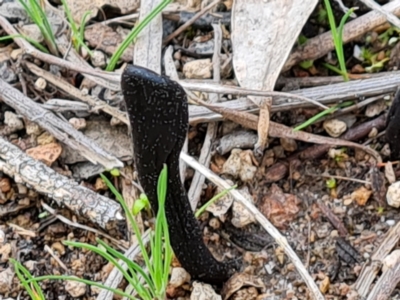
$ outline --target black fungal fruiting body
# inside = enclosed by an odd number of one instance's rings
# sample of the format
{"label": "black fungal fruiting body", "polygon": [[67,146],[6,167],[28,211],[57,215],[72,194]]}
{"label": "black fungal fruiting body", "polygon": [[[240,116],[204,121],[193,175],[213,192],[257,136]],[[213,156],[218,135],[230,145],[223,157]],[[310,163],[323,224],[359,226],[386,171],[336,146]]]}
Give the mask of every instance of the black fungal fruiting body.
{"label": "black fungal fruiting body", "polygon": [[386,129],[385,133],[387,141],[389,144],[391,152],[391,160],[400,160],[400,88],[396,93],[393,101],[387,118]]}
{"label": "black fungal fruiting body", "polygon": [[188,106],[185,92],[181,86],[168,78],[141,67],[129,65],[122,74],[121,84],[124,98],[131,125],[134,150],[134,157],[140,183],[149,199],[155,214],[158,210],[157,193],[157,180],[165,162],[168,168],[168,181],[165,207],[170,236],[171,244],[175,254],[184,269],[191,274],[192,278],[215,284],[220,284],[228,279],[230,271],[229,265],[216,261],[204,243],[199,225],[196,220],[190,206],[187,195],[181,181],[179,173],[179,157],[188,129]]}

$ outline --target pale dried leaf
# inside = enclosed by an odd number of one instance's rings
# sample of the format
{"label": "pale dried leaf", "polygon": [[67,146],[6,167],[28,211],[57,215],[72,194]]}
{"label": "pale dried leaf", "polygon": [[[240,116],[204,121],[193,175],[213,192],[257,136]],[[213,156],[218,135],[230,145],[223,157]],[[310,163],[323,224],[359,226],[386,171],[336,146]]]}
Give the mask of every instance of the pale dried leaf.
{"label": "pale dried leaf", "polygon": [[[144,28],[138,37],[135,42],[134,55],[133,60],[135,65],[145,67],[159,74],[161,73],[161,58],[162,36],[163,32],[162,25],[162,17],[159,13],[151,22],[151,23]],[[141,3],[139,20],[142,21],[158,4],[162,2],[161,0],[142,0]]]}
{"label": "pale dried leaf", "polygon": [[357,202],[358,205],[363,206],[364,206],[372,194],[372,191],[367,189],[363,186],[362,186],[356,190],[351,194],[351,198],[352,200]]}
{"label": "pale dried leaf", "polygon": [[[241,87],[249,88],[257,90],[273,90],[277,79],[294,43],[301,30],[318,1],[312,0],[300,3],[295,1],[285,0],[269,0],[265,1],[251,0],[235,0],[232,10],[232,36],[233,64],[236,77]],[[269,129],[269,110],[271,103],[271,98],[257,97],[248,97],[260,107],[260,118],[258,124],[258,141],[255,146],[256,152],[259,156],[266,146]]]}

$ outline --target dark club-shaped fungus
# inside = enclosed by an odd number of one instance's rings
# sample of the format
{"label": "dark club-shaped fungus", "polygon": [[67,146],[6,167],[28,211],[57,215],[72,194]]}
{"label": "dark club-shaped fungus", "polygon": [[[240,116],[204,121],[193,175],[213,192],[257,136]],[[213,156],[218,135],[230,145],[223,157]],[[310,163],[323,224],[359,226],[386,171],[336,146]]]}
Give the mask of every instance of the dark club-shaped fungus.
{"label": "dark club-shaped fungus", "polygon": [[166,77],[141,67],[129,65],[122,74],[121,83],[124,98],[131,125],[135,163],[140,183],[149,199],[153,210],[157,212],[158,208],[157,195],[157,182],[164,163],[168,168],[168,181],[165,207],[170,236],[171,244],[175,254],[184,269],[190,273],[193,279],[197,279],[208,283],[219,284],[227,280],[230,274],[230,264],[221,263],[214,258],[204,243],[199,225],[191,209],[186,192],[181,182],[179,170],[179,156],[184,143],[188,128],[188,107],[186,93],[180,85]]}
{"label": "dark club-shaped fungus", "polygon": [[400,160],[400,87],[396,93],[390,109],[387,118],[386,129],[385,133],[387,141],[389,144],[391,152],[391,157],[390,155],[391,160]]}

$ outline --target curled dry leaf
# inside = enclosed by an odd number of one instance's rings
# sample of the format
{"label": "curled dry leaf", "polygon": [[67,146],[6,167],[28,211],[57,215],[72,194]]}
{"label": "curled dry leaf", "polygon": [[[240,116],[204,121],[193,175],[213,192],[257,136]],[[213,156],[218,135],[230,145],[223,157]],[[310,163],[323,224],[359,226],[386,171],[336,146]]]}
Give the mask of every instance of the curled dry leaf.
{"label": "curled dry leaf", "polygon": [[193,282],[193,289],[190,298],[190,300],[222,300],[222,297],[215,292],[211,286],[212,285],[197,282]]}
{"label": "curled dry leaf", "polygon": [[364,206],[370,197],[373,191],[369,190],[363,186],[362,186],[356,190],[351,194],[351,198],[352,200],[357,202],[358,205],[363,206]]}
{"label": "curled dry leaf", "polygon": [[255,173],[258,169],[252,164],[255,160],[251,151],[250,150],[244,151],[237,149],[233,149],[230,156],[223,166],[223,173],[228,174],[236,178],[240,178],[244,182],[251,181],[254,177]]}
{"label": "curled dry leaf", "polygon": [[[241,228],[247,225],[255,222],[255,218],[253,214],[246,209],[242,204],[237,201],[233,201],[232,213],[232,217],[231,222],[235,227],[240,228]],[[252,197],[249,192],[247,187],[238,190],[240,193],[252,203],[254,202]]]}
{"label": "curled dry leaf", "polygon": [[65,285],[65,289],[72,297],[76,298],[85,295],[86,291],[86,284],[85,284],[81,282],[71,281],[66,281]]}
{"label": "curled dry leaf", "polygon": [[277,227],[281,229],[286,228],[289,223],[295,218],[300,209],[299,208],[300,201],[295,195],[283,193],[283,192],[277,185],[273,184],[270,191],[263,199],[259,206],[260,211]]}
{"label": "curled dry leaf", "polygon": [[328,276],[326,276],[321,282],[319,287],[321,292],[324,294],[326,294],[329,290],[330,284],[330,280]]}
{"label": "curled dry leaf", "polygon": [[51,144],[42,145],[26,150],[26,154],[44,163],[48,166],[49,166],[61,155],[62,149],[61,145],[57,143],[49,143]]}
{"label": "curled dry leaf", "polygon": [[242,287],[247,286],[254,287],[260,289],[265,289],[265,286],[263,282],[260,277],[251,275],[246,273],[236,273],[226,282],[224,286],[222,291],[223,299],[229,299],[235,292],[239,291]]}

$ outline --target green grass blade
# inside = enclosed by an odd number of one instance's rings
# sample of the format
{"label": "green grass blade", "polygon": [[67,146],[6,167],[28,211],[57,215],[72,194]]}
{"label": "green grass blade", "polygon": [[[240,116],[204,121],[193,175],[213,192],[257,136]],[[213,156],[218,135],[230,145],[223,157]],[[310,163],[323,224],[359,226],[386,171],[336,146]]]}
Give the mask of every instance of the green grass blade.
{"label": "green grass blade", "polygon": [[160,4],[145,17],[140,23],[136,25],[126,38],[121,44],[112,56],[108,65],[105,71],[113,71],[119,59],[127,48],[132,42],[139,34],[154,18],[156,16],[173,0],[163,0]]}
{"label": "green grass blade", "polygon": [[128,219],[131,224],[137,239],[144,260],[146,265],[149,269],[150,274],[152,275],[151,272],[151,265],[149,257],[143,242],[141,234],[139,229],[135,221],[131,212],[127,206],[121,194],[117,191],[113,185],[108,179],[107,177],[102,174],[100,174],[101,177],[104,181],[108,187],[115,196],[121,205]]}
{"label": "green grass blade", "polygon": [[154,290],[154,286],[153,283],[149,277],[139,265],[133,261],[132,261],[119,252],[108,245],[103,241],[100,239],[96,239],[96,241],[108,251],[113,256],[121,260],[127,264],[128,268],[128,269],[133,270],[138,273],[143,277],[150,288],[150,292]]}
{"label": "green grass blade", "polygon": [[334,106],[319,113],[300,125],[294,128],[293,131],[298,131],[303,129],[311,125],[316,122],[321,118],[324,116],[334,112],[338,109],[352,105],[354,103],[351,101],[347,101]]}
{"label": "green grass blade", "polygon": [[35,1],[37,0],[31,0],[31,8],[35,8],[36,22],[35,22],[41,29],[42,27],[42,33],[49,48],[50,52],[51,52],[55,55],[58,55],[58,51],[54,34],[51,27],[44,9]]}
{"label": "green grass blade", "polygon": [[238,187],[235,185],[231,187],[227,189],[226,189],[219,193],[211,199],[201,207],[197,211],[195,214],[196,219],[197,218],[212,204],[225,195],[230,191]]}
{"label": "green grass blade", "polygon": [[79,248],[83,248],[91,251],[101,256],[105,259],[111,263],[122,273],[124,277],[132,286],[138,293],[141,297],[147,297],[146,292],[144,288],[140,283],[135,273],[132,273],[132,276],[128,274],[128,272],[122,268],[122,267],[115,258],[108,253],[95,246],[89,244],[77,242],[68,241],[64,241],[63,244]]}
{"label": "green grass blade", "polygon": [[[44,294],[40,286],[37,282],[33,281],[32,280],[32,284],[34,288],[35,289],[32,289],[36,296],[37,295],[39,298],[44,300],[45,298]],[[34,279],[34,277],[19,261],[18,263],[18,268],[23,274],[27,279],[27,280]]]}
{"label": "green grass blade", "polygon": [[22,38],[24,39],[37,48],[43,52],[48,53],[49,53],[49,51],[39,43],[35,40],[28,37],[24,35],[18,34],[14,34],[16,35],[12,35],[0,37],[0,41],[3,41],[16,38]]}
{"label": "green grass blade", "polygon": [[34,277],[33,279],[27,280],[28,284],[30,282],[36,281],[37,282],[47,280],[60,280],[75,281],[80,282],[86,284],[90,286],[94,286],[99,288],[107,290],[113,293],[127,298],[133,300],[138,300],[140,299],[134,297],[120,290],[108,287],[102,284],[92,281],[84,279],[71,276],[59,275],[44,275],[46,276]]}
{"label": "green grass blade", "polygon": [[[23,275],[21,271],[22,264],[15,260],[10,258],[10,262],[14,265],[14,267],[16,274],[22,285],[27,292],[33,300],[39,300],[36,294],[33,290],[29,285],[29,283]],[[43,298],[42,298],[43,300],[45,299]]]}
{"label": "green grass blade", "polygon": [[323,66],[328,69],[344,77],[345,75],[346,77],[346,73],[343,73],[341,69],[338,68],[327,63],[322,63]]}

